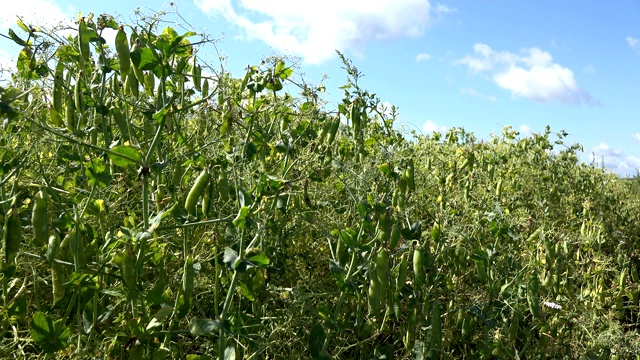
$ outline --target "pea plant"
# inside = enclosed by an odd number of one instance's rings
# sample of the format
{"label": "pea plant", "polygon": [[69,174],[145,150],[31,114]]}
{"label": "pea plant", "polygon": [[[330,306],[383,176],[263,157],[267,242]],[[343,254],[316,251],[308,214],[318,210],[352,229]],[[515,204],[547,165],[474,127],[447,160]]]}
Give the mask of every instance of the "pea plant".
{"label": "pea plant", "polygon": [[[224,60],[212,65],[201,54],[217,44],[211,38],[165,19],[166,13],[137,16],[130,25],[108,14],[79,17],[73,28],[42,28],[19,21],[5,38],[21,47],[11,79],[0,87],[2,130],[0,137],[0,190],[2,318],[1,355],[22,357],[138,359],[281,358],[343,359],[438,358],[626,358],[640,351],[637,344],[639,293],[638,212],[637,184],[579,162],[580,145],[566,143],[567,132],[550,130],[524,138],[510,127],[484,141],[461,128],[426,135],[401,131],[396,124],[397,108],[384,109],[376,95],[361,87],[362,73],[339,52],[348,78],[334,109],[322,97],[324,84],[310,85],[296,75],[295,60],[270,56],[237,78],[225,70]],[[114,44],[106,42],[106,31],[116,32]]]}

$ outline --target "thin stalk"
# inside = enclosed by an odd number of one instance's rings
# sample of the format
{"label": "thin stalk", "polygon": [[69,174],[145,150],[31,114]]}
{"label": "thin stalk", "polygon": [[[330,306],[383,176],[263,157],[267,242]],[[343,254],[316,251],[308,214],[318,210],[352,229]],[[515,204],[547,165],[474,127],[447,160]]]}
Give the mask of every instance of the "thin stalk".
{"label": "thin stalk", "polygon": [[[226,347],[226,339],[224,331],[224,326],[229,308],[235,292],[235,288],[237,284],[239,278],[239,274],[235,269],[226,297],[225,301],[220,318],[221,324],[219,332],[219,338],[218,353],[220,359],[224,358],[224,351]],[[244,249],[243,250],[244,241],[245,229],[242,229],[241,231],[239,247],[239,261],[242,261],[243,257]]]}

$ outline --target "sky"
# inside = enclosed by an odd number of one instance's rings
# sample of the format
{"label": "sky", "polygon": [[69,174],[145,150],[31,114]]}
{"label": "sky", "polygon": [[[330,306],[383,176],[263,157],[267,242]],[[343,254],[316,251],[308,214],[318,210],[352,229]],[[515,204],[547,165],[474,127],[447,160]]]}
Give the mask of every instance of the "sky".
{"label": "sky", "polygon": [[[214,65],[218,54],[225,56],[225,67],[236,77],[243,77],[246,65],[258,65],[263,58],[275,54],[292,56],[298,60],[306,82],[326,85],[329,110],[335,107],[342,94],[338,87],[346,83],[346,73],[336,51],[343,52],[364,75],[360,84],[386,104],[395,105],[399,110],[398,127],[427,134],[460,126],[483,140],[500,133],[504,126],[511,126],[525,136],[543,131],[548,124],[553,132],[564,130],[570,134],[566,141],[584,146],[582,161],[595,162],[622,176],[637,175],[640,163],[640,1],[550,0],[523,1],[517,0],[458,1],[404,0],[239,0],[136,1],[24,0],[5,3],[0,14],[0,32],[6,35],[10,27],[16,29],[16,15],[36,24],[51,24],[76,20],[78,13],[113,14],[121,23],[131,23],[137,8],[144,13],[160,10],[167,11],[167,26],[187,25],[221,40],[215,46],[201,50]],[[13,67],[19,50],[10,40],[0,37],[0,66]]]}

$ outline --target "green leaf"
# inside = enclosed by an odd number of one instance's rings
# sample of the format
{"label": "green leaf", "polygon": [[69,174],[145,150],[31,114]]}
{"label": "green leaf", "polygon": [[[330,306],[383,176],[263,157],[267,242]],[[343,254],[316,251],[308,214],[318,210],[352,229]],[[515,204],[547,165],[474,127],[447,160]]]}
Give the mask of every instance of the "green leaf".
{"label": "green leaf", "polygon": [[69,338],[70,331],[61,320],[55,322],[45,314],[41,312],[36,312],[33,316],[30,323],[30,335],[34,342],[46,353],[53,353],[63,349],[67,346],[67,342]]}
{"label": "green leaf", "polygon": [[11,29],[9,29],[9,35],[12,40],[17,44],[21,46],[26,46],[29,44],[23,40]]}
{"label": "green leaf", "polygon": [[236,354],[235,347],[233,344],[229,344],[225,349],[224,354],[224,360],[235,360],[236,358]]}
{"label": "green leaf", "polygon": [[319,324],[315,324],[311,330],[309,336],[309,346],[312,359],[317,360],[324,359],[328,358],[327,353],[323,352],[323,348],[326,337],[323,327]]}
{"label": "green leaf", "polygon": [[125,167],[129,165],[133,165],[140,164],[141,160],[140,156],[137,150],[131,146],[125,145],[119,145],[110,149],[109,156],[113,163],[118,166]]}
{"label": "green leaf", "polygon": [[357,235],[356,231],[350,228],[348,228],[340,232],[341,241],[342,240],[350,249],[354,249],[358,247],[357,238],[356,240]]}
{"label": "green leaf", "polygon": [[260,267],[265,267],[269,265],[270,261],[268,257],[264,253],[260,251],[260,252],[254,255],[248,256],[247,255],[246,260],[253,264],[252,265]]}
{"label": "green leaf", "polygon": [[247,219],[249,215],[250,211],[250,207],[246,206],[243,206],[239,211],[237,216],[233,221],[233,225],[238,228],[244,228],[246,227]]}
{"label": "green leaf", "polygon": [[132,51],[130,55],[132,63],[141,70],[153,70],[160,65],[160,64],[154,56],[153,51],[149,48],[138,48]]}
{"label": "green leaf", "polygon": [[217,335],[220,329],[221,325],[219,321],[208,319],[200,319],[192,318],[189,324],[189,331],[192,335],[199,336],[208,336]]}

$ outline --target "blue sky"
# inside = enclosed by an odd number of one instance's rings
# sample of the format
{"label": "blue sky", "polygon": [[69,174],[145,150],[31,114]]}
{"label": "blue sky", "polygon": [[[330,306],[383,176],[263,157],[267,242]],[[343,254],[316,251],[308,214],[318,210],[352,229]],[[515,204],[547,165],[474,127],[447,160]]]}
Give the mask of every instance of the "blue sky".
{"label": "blue sky", "polygon": [[[6,35],[8,27],[14,27],[16,14],[39,23],[55,23],[61,20],[72,21],[79,11],[119,15],[119,21],[128,22],[135,8],[168,11],[167,19],[180,24],[186,23],[215,37],[222,36],[217,49],[227,57],[226,68],[236,76],[243,76],[245,66],[258,64],[263,57],[276,53],[297,56],[306,80],[317,85],[326,74],[328,109],[333,107],[341,94],[337,87],[345,83],[346,75],[334,49],[342,51],[365,76],[362,80],[364,87],[378,95],[383,102],[398,106],[400,115],[399,125],[407,129],[426,132],[460,126],[482,138],[501,131],[503,126],[510,125],[525,135],[543,131],[547,124],[554,131],[565,130],[571,134],[568,141],[584,145],[583,160],[589,162],[594,157],[612,171],[622,175],[635,175],[640,165],[640,2],[633,0],[604,1],[490,0],[485,1],[373,0],[310,1],[294,0],[199,0],[167,2],[114,0],[108,2],[25,0],[4,4],[0,19],[0,30]],[[7,40],[0,40],[0,65],[12,67],[18,50]],[[216,62],[214,48],[203,49],[211,64]]]}

